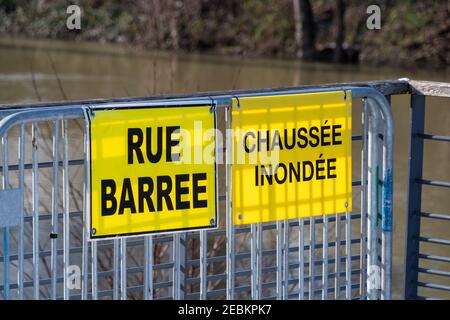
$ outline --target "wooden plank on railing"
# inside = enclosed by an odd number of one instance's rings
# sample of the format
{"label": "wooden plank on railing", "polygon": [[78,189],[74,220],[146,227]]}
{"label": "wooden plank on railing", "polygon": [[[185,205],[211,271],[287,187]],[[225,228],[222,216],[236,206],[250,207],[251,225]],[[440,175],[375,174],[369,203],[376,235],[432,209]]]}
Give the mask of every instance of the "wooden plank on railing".
{"label": "wooden plank on railing", "polygon": [[410,86],[410,90],[411,94],[431,96],[442,97],[450,97],[450,83],[438,82],[430,81],[426,81],[410,80],[409,82]]}

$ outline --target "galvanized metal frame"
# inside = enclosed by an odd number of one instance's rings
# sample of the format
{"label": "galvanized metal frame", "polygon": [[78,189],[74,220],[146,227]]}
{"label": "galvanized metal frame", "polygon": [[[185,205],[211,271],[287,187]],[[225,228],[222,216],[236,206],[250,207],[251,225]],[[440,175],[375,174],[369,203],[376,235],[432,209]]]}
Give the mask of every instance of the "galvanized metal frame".
{"label": "galvanized metal frame", "polygon": [[[341,261],[345,261],[345,299],[354,299],[352,291],[359,287],[361,299],[365,298],[367,272],[364,265],[366,248],[364,229],[366,217],[364,206],[359,216],[348,212],[343,216],[290,220],[270,224],[259,224],[236,228],[232,224],[231,184],[231,161],[226,162],[226,193],[224,198],[226,207],[226,230],[195,232],[200,239],[199,258],[195,264],[199,265],[199,298],[204,299],[224,293],[227,299],[237,298],[236,294],[249,290],[251,299],[275,299],[306,298],[314,299],[320,294],[321,299],[329,299],[329,293],[333,293],[336,299],[340,299],[341,283]],[[171,240],[166,237],[145,236],[142,240],[127,239],[113,240],[112,245],[86,241],[88,230],[84,227],[81,251],[82,261],[82,289],[80,299],[96,299],[110,294],[115,299],[127,299],[129,291],[141,290],[145,299],[155,298],[154,293],[155,287],[171,287],[170,299],[193,298],[192,294],[185,294],[187,280],[186,273],[187,265],[195,262],[183,256],[180,251],[186,253],[187,243],[195,235],[188,233],[176,233]],[[272,92],[273,95],[342,90],[351,90],[353,98],[362,98],[368,101],[368,107],[364,107],[364,119],[371,124],[361,138],[363,142],[363,162],[368,158],[369,177],[362,177],[362,195],[362,203],[366,205],[373,237],[378,240],[378,235],[373,228],[373,218],[378,216],[378,208],[374,205],[378,189],[373,181],[378,182],[377,159],[378,145],[374,135],[380,123],[384,121],[385,135],[383,142],[383,164],[382,209],[383,215],[382,298],[391,298],[392,195],[392,158],[393,124],[388,102],[381,93],[371,88],[351,87],[337,87],[321,89],[291,90]],[[68,167],[70,163],[67,153],[67,120],[83,118],[83,105],[70,105],[56,108],[31,109],[10,114],[0,121],[0,134],[6,141],[9,128],[19,125],[22,131],[25,124],[33,123],[33,141],[37,142],[38,137],[37,124],[41,121],[53,121],[54,126],[53,137],[53,188],[58,187],[59,157],[59,127],[62,122],[63,155],[62,160],[63,182],[63,254],[64,260],[63,299],[78,298],[71,295],[67,287],[67,273],[71,248],[67,233],[69,226]],[[202,97],[131,102],[126,102],[127,106],[183,104],[197,104],[202,101],[213,102],[217,108],[225,108],[225,128],[231,128],[231,100],[245,96],[268,95],[262,92]],[[39,259],[39,224],[38,192],[39,164],[34,147],[32,156],[34,209],[33,252],[35,270],[34,285],[34,299],[40,298]],[[164,265],[172,270],[172,280],[164,284],[155,284],[153,278],[155,267],[153,259],[154,245],[166,241],[173,243],[172,262]],[[144,246],[144,261],[142,286],[129,288],[127,284],[129,268],[127,268],[127,244]],[[99,292],[97,287],[99,274],[97,262],[99,249],[108,248],[113,249],[112,292]],[[220,276],[208,274],[208,263],[216,262],[223,258],[208,256],[208,236],[226,235],[226,253],[223,259],[226,263],[226,273]],[[51,299],[59,298],[57,291],[58,273],[56,259],[58,251],[54,240],[51,251],[52,270],[51,277]],[[251,232],[251,249],[249,255],[236,252],[236,233]],[[275,252],[263,247],[263,232],[276,229],[277,239]],[[370,266],[378,263],[377,246],[370,239],[368,243],[368,272]],[[213,292],[208,290],[208,280],[221,278],[226,280],[226,289]],[[58,203],[57,192],[54,192],[52,211],[53,233],[57,235]],[[352,239],[351,234],[352,219],[360,217],[362,234],[360,239]],[[351,244],[360,243],[360,270],[354,270]],[[251,270],[236,272],[236,260],[250,256]],[[250,286],[235,287],[236,275],[250,275]],[[298,248],[290,247],[290,239],[292,227],[298,227]],[[277,261],[275,269],[264,265],[264,256],[276,255]],[[337,225],[335,241],[329,242],[329,225],[332,221]],[[322,244],[316,242],[316,225],[322,223]],[[276,282],[264,282],[264,274],[276,271]],[[298,250],[298,263],[292,264],[289,260],[290,250]],[[11,286],[9,277],[5,277],[2,291],[8,293]],[[231,160],[230,148],[232,141],[227,141],[225,148],[226,159]],[[295,266],[298,270],[298,279],[290,279],[290,272]],[[341,220],[345,221],[345,241],[341,240]],[[304,244],[305,228],[309,224],[309,244]],[[276,288],[274,296],[264,294],[273,284]],[[328,247],[335,245],[335,257],[330,259]],[[23,280],[18,282],[19,297],[23,297]],[[372,289],[366,298],[379,298],[377,292]],[[7,179],[7,161],[4,161],[3,179]],[[334,275],[329,273],[329,263],[335,263]],[[352,277],[359,274],[360,283],[352,283]],[[289,284],[297,284],[298,292],[293,293]],[[341,257],[341,244],[345,244],[345,257]],[[322,250],[321,261],[316,259],[316,252]],[[328,288],[329,279],[334,279],[334,288]],[[316,275],[316,266],[321,266],[322,274]],[[85,182],[85,205],[89,190]],[[2,262],[10,264],[7,253]],[[85,170],[85,181],[88,181],[89,170]],[[309,252],[309,260],[305,261],[305,251]],[[303,287],[306,280],[309,284],[308,291]],[[316,288],[316,280],[321,280],[321,285]],[[23,173],[24,162],[19,165]],[[7,232],[3,232],[5,238],[9,238]],[[87,134],[84,138],[87,147]],[[367,191],[365,183],[367,178]]]}

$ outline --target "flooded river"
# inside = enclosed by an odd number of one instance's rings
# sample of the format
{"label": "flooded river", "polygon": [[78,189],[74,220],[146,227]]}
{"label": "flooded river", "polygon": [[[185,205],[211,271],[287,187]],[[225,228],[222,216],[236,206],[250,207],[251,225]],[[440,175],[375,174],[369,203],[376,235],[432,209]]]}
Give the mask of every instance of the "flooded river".
{"label": "flooded river", "polygon": [[[0,39],[0,104],[63,100],[65,95],[69,100],[131,96],[146,96],[158,94],[220,90],[277,87],[299,85],[406,78],[450,82],[450,71],[440,70],[436,71],[424,70],[408,71],[385,67],[349,66],[268,59],[251,59],[195,54],[176,54],[161,52],[147,52],[111,45],[6,39]],[[407,96],[396,96],[392,100],[395,123],[395,152],[394,255],[394,298],[401,298],[403,287],[405,232],[407,197],[409,112]],[[450,144],[436,142],[426,142],[425,150],[424,174],[426,178],[450,181]],[[450,118],[449,99],[431,98],[427,100],[426,131],[436,134],[450,135]],[[450,190],[428,187],[424,189],[423,207],[426,212],[450,213]],[[434,235],[449,239],[450,225],[445,221],[441,223],[423,224],[425,234],[432,229]],[[442,246],[433,253],[450,256],[450,246]],[[51,59],[58,74],[64,93],[62,93],[52,68]],[[441,264],[440,269],[449,271],[449,265]],[[33,70],[36,86],[33,85]]]}

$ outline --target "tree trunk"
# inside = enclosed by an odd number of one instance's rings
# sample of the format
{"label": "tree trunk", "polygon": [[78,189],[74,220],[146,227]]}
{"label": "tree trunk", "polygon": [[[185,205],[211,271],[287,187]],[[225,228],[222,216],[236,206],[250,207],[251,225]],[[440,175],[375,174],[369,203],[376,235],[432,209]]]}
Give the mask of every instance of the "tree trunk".
{"label": "tree trunk", "polygon": [[336,0],[336,19],[337,29],[335,43],[334,62],[340,63],[339,62],[344,62],[344,55],[343,44],[345,36],[345,23],[344,19],[345,15],[345,1],[343,0]]}
{"label": "tree trunk", "polygon": [[295,29],[295,41],[297,49],[297,57],[298,57],[304,60],[313,60],[316,52],[315,47],[315,27],[314,16],[312,10],[311,4],[309,0],[293,0],[294,13]]}

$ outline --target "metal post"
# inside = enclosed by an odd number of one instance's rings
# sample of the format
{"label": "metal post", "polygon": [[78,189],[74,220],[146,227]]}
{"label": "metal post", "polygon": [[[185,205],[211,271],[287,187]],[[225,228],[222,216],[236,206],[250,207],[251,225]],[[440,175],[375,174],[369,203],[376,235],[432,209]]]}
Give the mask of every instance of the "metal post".
{"label": "metal post", "polygon": [[276,288],[277,300],[283,300],[283,289],[282,291],[283,285],[283,265],[284,261],[283,256],[283,234],[284,236],[283,230],[284,226],[282,221],[276,221],[276,277]]}
{"label": "metal post", "polygon": [[258,222],[256,230],[257,234],[257,248],[256,271],[257,277],[256,275],[257,283],[257,289],[256,300],[260,300],[262,296],[262,290],[263,276],[262,272],[263,254],[264,249],[263,246],[263,224]]}
{"label": "metal post", "polygon": [[200,232],[200,256],[199,254],[200,260],[200,299],[202,300],[206,300],[207,298],[207,284],[208,286],[207,273],[208,266],[207,257],[207,231],[203,230],[201,231]]}
{"label": "metal post", "polygon": [[[10,262],[9,245],[9,227],[3,227],[3,252],[4,258],[3,265],[4,263],[3,270],[4,275],[3,280],[3,293],[4,300],[9,300],[9,286],[10,286],[9,282],[10,278],[9,273],[10,273],[9,266]],[[7,189],[9,186],[9,181],[8,172],[9,168],[8,157],[8,138],[7,133],[4,133],[2,137],[3,153],[3,189]]]}
{"label": "metal post", "polygon": [[309,299],[312,300],[314,299],[314,292],[315,272],[315,217],[310,217],[310,236],[309,257]]}
{"label": "metal post", "polygon": [[[384,102],[387,102],[383,105],[388,109],[390,117],[386,114],[382,112],[385,122],[386,139],[383,139],[383,169],[382,192],[382,238],[381,259],[382,263],[381,284],[381,299],[386,300],[392,300],[392,240],[393,220],[392,216],[393,196],[393,161],[392,157],[393,145],[393,127],[390,106],[390,96],[389,100],[385,97]],[[381,111],[386,110],[382,107]]]}
{"label": "metal post", "polygon": [[[353,97],[366,97],[377,105],[384,119],[385,131],[383,142],[383,167],[382,200],[382,215],[383,249],[384,253],[382,257],[383,270],[382,279],[383,299],[391,299],[392,267],[392,226],[393,222],[392,215],[393,187],[393,160],[394,126],[392,113],[386,97],[376,90],[371,88],[352,88]],[[372,118],[377,117],[377,112],[372,112]]]}
{"label": "metal post", "polygon": [[153,299],[153,237],[150,235],[144,237],[144,299],[149,300]]}
{"label": "metal post", "polygon": [[360,299],[366,299],[366,290],[367,276],[366,272],[367,268],[367,259],[366,255],[367,241],[367,191],[368,193],[367,184],[368,163],[367,159],[368,145],[368,137],[369,115],[367,103],[367,99],[363,99],[362,120],[362,125],[363,131],[362,135],[361,162],[362,162],[361,169],[361,219],[360,221],[361,225],[360,248]]}
{"label": "metal post", "polygon": [[341,214],[336,214],[335,219],[336,236],[335,249],[335,274],[336,274],[334,283],[335,287],[334,294],[336,300],[340,300],[341,282],[340,280],[341,276],[341,232],[342,234],[341,227]]}
{"label": "metal post", "polygon": [[298,249],[299,257],[299,270],[298,268],[299,276],[298,274],[299,281],[298,285],[299,289],[299,300],[303,300],[304,298],[304,219],[300,217],[299,222],[298,242],[299,250]]}
{"label": "metal post", "polygon": [[283,239],[283,267],[284,265],[283,272],[283,298],[284,300],[288,300],[289,290],[289,220],[285,219],[287,220],[284,220]]}
{"label": "metal post", "polygon": [[91,261],[92,275],[91,279],[92,293],[92,299],[97,301],[98,297],[98,279],[97,275],[98,269],[97,264],[97,242],[95,241],[91,243]]}
{"label": "metal post", "polygon": [[32,123],[32,166],[33,170],[32,173],[33,185],[32,189],[33,201],[33,256],[34,274],[33,278],[34,296],[34,300],[39,300],[40,292],[40,285],[39,264],[40,260],[39,233],[40,228],[39,225],[39,188],[38,147],[38,142],[39,136],[38,127],[37,123]]}
{"label": "metal post", "polygon": [[173,255],[172,259],[173,263],[173,274],[172,279],[173,277],[172,290],[172,295],[174,300],[179,300],[180,298],[180,235],[181,234],[177,233],[173,235]]}
{"label": "metal post", "polygon": [[405,268],[404,295],[404,299],[415,299],[417,296],[417,287],[419,260],[418,256],[419,250],[420,221],[422,185],[416,181],[422,178],[423,162],[423,152],[424,144],[423,139],[418,136],[424,133],[425,109],[425,96],[421,95],[412,95],[410,109],[410,137],[409,156],[410,162],[409,173],[408,198],[407,221],[406,239],[405,262]]}
{"label": "metal post", "polygon": [[63,277],[64,281],[63,288],[63,298],[66,300],[70,299],[68,285],[68,275],[70,263],[70,219],[69,212],[70,214],[69,199],[69,178],[68,161],[69,163],[68,154],[68,124],[67,120],[63,120],[63,208],[63,263],[64,273]]}
{"label": "metal post", "polygon": [[114,239],[113,242],[113,299],[118,301],[119,297],[119,278],[120,276],[119,271],[120,265],[119,267],[120,260],[119,262],[120,250],[120,240],[118,239]]}
{"label": "metal post", "polygon": [[[19,300],[23,300],[24,278],[24,216],[25,212],[23,206],[21,211],[20,216],[18,252],[19,263],[18,276],[18,296]],[[19,187],[24,193],[24,179],[25,147],[25,129],[23,123],[20,127],[19,138]]]}
{"label": "metal post", "polygon": [[367,273],[369,276],[367,282],[368,299],[373,300],[377,299],[378,295],[378,290],[375,286],[376,279],[379,277],[377,241],[378,242],[377,228],[378,218],[378,148],[377,139],[378,141],[378,113],[370,101],[369,106],[371,112],[371,116],[369,119],[369,130],[368,141],[369,145],[368,154],[368,193],[367,197],[368,203],[368,218],[369,222],[368,235],[369,239],[368,252],[368,260]]}
{"label": "metal post", "polygon": [[[234,299],[234,290],[235,252],[235,243],[234,226],[233,222],[231,200],[232,185],[231,166],[233,154],[233,137],[228,134],[226,136],[226,163],[225,165],[226,171],[226,238],[227,242],[226,247],[226,252],[227,288],[227,300],[231,300]],[[225,114],[226,128],[231,130],[231,120],[232,106],[227,106]]]}
{"label": "metal post", "polygon": [[87,211],[88,213],[89,207],[88,195],[89,191],[89,170],[88,166],[89,158],[89,152],[88,148],[89,142],[89,121],[85,121],[84,132],[84,177],[85,177],[83,185],[83,214],[82,237],[82,287],[81,292],[82,300],[87,300],[88,296],[88,272],[89,274],[88,266],[88,262],[89,244],[87,240],[89,230],[87,230],[88,220]]}
{"label": "metal post", "polygon": [[120,290],[121,300],[126,300],[127,298],[127,240],[126,238],[122,238],[121,240],[120,238],[120,277],[121,283]]}
{"label": "metal post", "polygon": [[322,260],[323,258],[322,267],[322,300],[327,300],[328,296],[328,261],[329,257],[328,252],[328,216],[324,214],[323,219],[323,227],[322,236],[323,240],[322,247]]}
{"label": "metal post", "polygon": [[56,300],[57,292],[57,264],[58,252],[57,254],[58,246],[58,201],[59,187],[58,189],[59,175],[59,121],[55,120],[57,121],[53,121],[53,173],[52,196],[52,218],[51,223],[52,228],[50,236],[51,246],[51,296],[52,300]]}
{"label": "metal post", "polygon": [[347,211],[345,214],[345,235],[346,239],[345,243],[346,259],[346,269],[345,273],[346,277],[346,299],[351,301],[352,297],[352,273],[351,275],[352,266],[351,241],[352,237],[351,232],[351,213]]}

